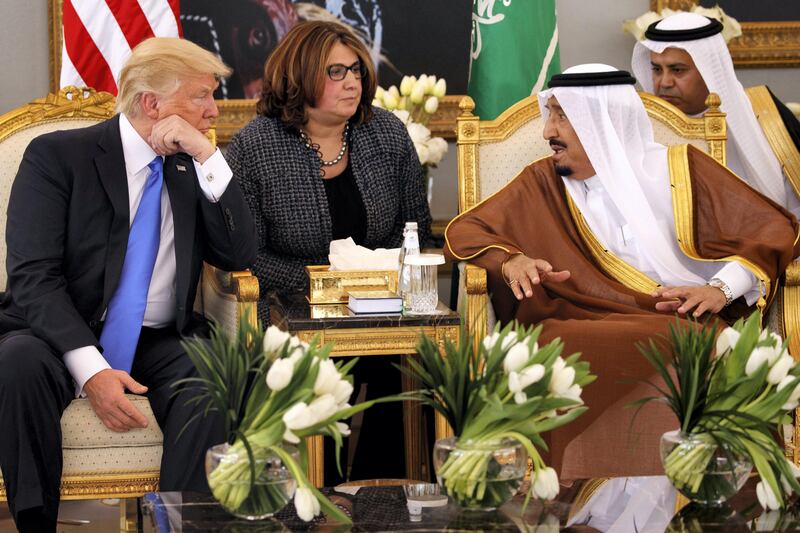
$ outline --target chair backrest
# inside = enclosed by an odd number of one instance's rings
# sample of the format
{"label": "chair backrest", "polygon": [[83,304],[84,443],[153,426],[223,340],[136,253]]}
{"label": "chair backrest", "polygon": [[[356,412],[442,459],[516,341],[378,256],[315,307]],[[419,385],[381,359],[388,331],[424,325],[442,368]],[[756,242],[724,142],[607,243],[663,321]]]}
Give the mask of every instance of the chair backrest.
{"label": "chair backrest", "polygon": [[114,113],[115,100],[113,95],[84,88],[67,87],[55,94],[50,94],[0,116],[0,266],[0,289],[5,288],[7,279],[5,267],[6,253],[6,216],[10,191],[24,152],[31,140],[38,136],[48,132],[85,127],[110,118]]}
{"label": "chair backrest", "polygon": [[[551,153],[548,143],[542,136],[544,124],[536,96],[527,97],[510,107],[494,120],[482,121],[473,112],[475,105],[473,100],[467,96],[462,99],[459,105],[461,111],[457,119],[458,174],[459,180],[459,211],[463,213],[498,190],[512,179],[528,164]],[[725,164],[725,151],[726,131],[725,114],[719,110],[720,100],[716,94],[711,93],[706,101],[708,109],[702,118],[690,118],[673,105],[650,94],[639,93],[652,122],[656,141],[663,144],[691,144],[707,152],[720,162]]]}
{"label": "chair backrest", "polygon": [[[109,119],[114,115],[115,97],[110,93],[98,92],[93,89],[69,86],[7,113],[0,117],[0,291],[6,287],[7,277],[5,268],[6,254],[6,216],[10,191],[25,150],[32,139],[42,134],[60,130],[74,129],[88,126]],[[206,135],[212,143],[216,146],[216,130],[212,126]]]}

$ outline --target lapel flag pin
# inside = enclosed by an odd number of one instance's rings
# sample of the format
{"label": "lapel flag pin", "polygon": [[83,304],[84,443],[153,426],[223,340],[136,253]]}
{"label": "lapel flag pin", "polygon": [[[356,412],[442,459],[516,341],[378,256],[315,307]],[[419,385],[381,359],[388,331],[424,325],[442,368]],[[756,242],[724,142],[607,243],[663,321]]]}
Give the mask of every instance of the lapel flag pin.
{"label": "lapel flag pin", "polygon": [[182,172],[186,172],[187,169],[186,168],[184,165],[177,164],[176,166],[177,170]]}

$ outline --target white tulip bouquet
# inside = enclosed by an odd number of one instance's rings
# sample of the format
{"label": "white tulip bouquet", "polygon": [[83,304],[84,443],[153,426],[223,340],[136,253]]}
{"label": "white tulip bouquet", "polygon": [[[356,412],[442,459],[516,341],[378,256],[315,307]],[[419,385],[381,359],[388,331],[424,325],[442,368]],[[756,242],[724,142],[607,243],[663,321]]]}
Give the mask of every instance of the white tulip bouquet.
{"label": "white tulip bouquet", "polygon": [[716,327],[700,327],[696,324],[670,326],[671,361],[666,361],[653,340],[639,346],[641,352],[655,368],[666,385],[664,389],[652,384],[661,395],[641,399],[633,405],[642,405],[650,401],[664,401],[677,416],[681,434],[692,437],[678,444],[664,459],[665,473],[680,491],[710,502],[716,493],[727,497],[739,490],[726,476],[707,476],[707,469],[720,448],[727,456],[746,456],[757,469],[761,479],[757,486],[757,494],[762,506],[772,509],[783,508],[786,497],[793,492],[800,492],[800,485],[797,480],[800,471],[786,459],[776,437],[779,426],[791,422],[791,414],[800,401],[800,367],[788,353],[786,345],[779,336],[760,328],[761,315],[757,312],[720,332],[715,344]]}
{"label": "white tulip bouquet", "polygon": [[[213,326],[210,342],[202,339],[187,340],[183,344],[199,375],[179,381],[175,385],[197,389],[199,394],[191,401],[206,403],[206,410],[214,409],[224,414],[227,434],[231,436],[232,444],[214,470],[207,473],[209,486],[216,499],[227,509],[235,513],[240,509],[258,507],[259,502],[280,509],[288,500],[276,487],[255,482],[259,475],[254,466],[271,454],[278,456],[299,485],[293,498],[299,518],[309,521],[323,510],[330,516],[343,523],[350,523],[350,519],[318,491],[306,478],[307,453],[303,437],[326,435],[335,439],[337,464],[343,438],[351,432],[342,421],[378,402],[396,400],[400,397],[387,397],[351,406],[348,402],[353,391],[352,378],[349,373],[358,359],[334,361],[329,358],[331,344],[318,348],[272,326],[266,331],[250,326],[243,317],[236,338],[231,338],[218,326]],[[296,445],[300,448],[300,462],[285,448],[283,444]]]}
{"label": "white tulip bouquet", "polygon": [[404,76],[398,89],[395,85],[385,89],[378,87],[372,105],[388,110],[397,116],[406,127],[414,145],[421,164],[425,166],[436,166],[442,159],[448,148],[447,142],[440,137],[433,137],[428,125],[433,114],[437,111],[440,99],[446,94],[446,81],[442,78],[431,75],[422,74],[419,78],[412,76]]}
{"label": "white tulip bouquet", "polygon": [[521,442],[531,459],[533,468],[532,489],[526,497],[526,505],[531,495],[551,500],[560,492],[556,472],[545,464],[537,450],[547,448],[541,434],[569,423],[585,411],[581,398],[582,388],[596,379],[589,372],[589,363],[580,361],[578,353],[562,359],[563,341],[557,339],[541,347],[537,343],[542,327],[528,328],[511,323],[501,330],[497,329],[476,346],[463,326],[458,344],[445,341],[445,356],[441,355],[436,340],[423,336],[418,345],[419,361],[408,359],[409,368],[398,367],[421,382],[422,401],[444,416],[454,431],[458,453],[451,453],[437,471],[439,482],[457,504],[467,507],[494,507],[511,497],[521,484],[524,468],[519,476],[503,480],[502,473],[504,466],[492,459],[490,449],[508,439]]}

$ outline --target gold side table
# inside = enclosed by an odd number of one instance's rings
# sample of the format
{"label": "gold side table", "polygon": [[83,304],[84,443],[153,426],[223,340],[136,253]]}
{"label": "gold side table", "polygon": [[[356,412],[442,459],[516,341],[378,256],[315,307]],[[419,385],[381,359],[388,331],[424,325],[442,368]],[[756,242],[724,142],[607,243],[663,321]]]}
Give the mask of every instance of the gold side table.
{"label": "gold side table", "polygon": [[[333,342],[332,357],[390,355],[415,355],[417,342],[421,333],[436,339],[443,351],[445,339],[458,343],[460,320],[458,313],[439,303],[436,314],[421,316],[377,315],[353,315],[344,304],[310,305],[303,294],[288,295],[273,295],[270,299],[270,318],[273,325],[298,336],[302,341],[311,342],[316,336],[320,344]],[[409,479],[421,479],[423,475],[421,464],[426,450],[422,449],[419,431],[421,424],[421,406],[415,402],[405,402],[403,408],[406,474]],[[309,460],[309,478],[318,488],[324,485],[323,440],[321,436],[308,438]],[[434,436],[438,439],[453,435],[443,416],[436,412]],[[417,386],[405,374],[401,377],[403,390],[413,390]]]}

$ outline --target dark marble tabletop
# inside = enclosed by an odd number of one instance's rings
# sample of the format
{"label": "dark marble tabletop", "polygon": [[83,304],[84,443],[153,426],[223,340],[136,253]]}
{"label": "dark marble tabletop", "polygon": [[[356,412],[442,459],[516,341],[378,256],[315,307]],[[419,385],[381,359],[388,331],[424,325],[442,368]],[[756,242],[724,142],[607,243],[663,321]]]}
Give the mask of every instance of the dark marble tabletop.
{"label": "dark marble tabletop", "polygon": [[[210,531],[240,532],[267,531],[525,531],[540,533],[602,531],[612,533],[643,532],[693,532],[800,531],[800,510],[792,508],[783,513],[762,511],[755,497],[755,477],[725,506],[708,508],[690,504],[675,512],[682,504],[665,477],[658,477],[615,478],[600,483],[596,480],[578,481],[563,486],[556,501],[543,503],[532,499],[526,510],[522,510],[523,496],[517,496],[498,510],[489,512],[462,511],[451,503],[443,507],[424,508],[416,521],[409,513],[403,487],[362,487],[353,495],[330,489],[322,490],[353,517],[353,525],[349,526],[328,522],[323,515],[308,524],[299,520],[291,503],[270,520],[248,522],[229,515],[209,496],[192,493],[157,493],[160,499],[157,503],[146,499],[143,505],[145,532],[181,531],[185,532]],[[156,520],[156,508],[160,513],[160,519]]]}
{"label": "dark marble tabletop", "polygon": [[271,324],[288,331],[301,331],[337,328],[371,328],[404,326],[408,327],[450,325],[459,325],[460,321],[459,314],[440,302],[436,314],[416,316],[405,316],[401,314],[387,314],[377,315],[352,313],[345,304],[310,304],[303,293],[280,295],[272,293],[269,301]]}

